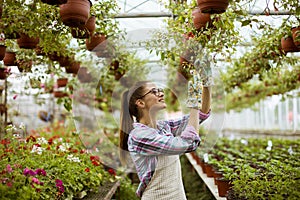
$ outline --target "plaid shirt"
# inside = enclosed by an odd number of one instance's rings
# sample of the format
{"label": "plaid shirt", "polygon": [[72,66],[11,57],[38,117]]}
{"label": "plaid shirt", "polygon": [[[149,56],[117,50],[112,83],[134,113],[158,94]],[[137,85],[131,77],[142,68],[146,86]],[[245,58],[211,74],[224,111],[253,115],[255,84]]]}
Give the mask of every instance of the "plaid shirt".
{"label": "plaid shirt", "polygon": [[[193,151],[199,146],[200,142],[200,138],[197,132],[193,126],[187,126],[189,115],[184,115],[181,119],[164,121],[157,121],[157,129],[151,128],[143,124],[139,123],[134,123],[133,125],[134,129],[130,132],[128,142],[128,148],[132,158],[135,164],[139,179],[141,181],[136,192],[137,196],[141,197],[144,191],[151,179],[154,173],[157,163],[157,155],[177,155]],[[210,113],[204,114],[199,111],[199,125],[210,116]]]}

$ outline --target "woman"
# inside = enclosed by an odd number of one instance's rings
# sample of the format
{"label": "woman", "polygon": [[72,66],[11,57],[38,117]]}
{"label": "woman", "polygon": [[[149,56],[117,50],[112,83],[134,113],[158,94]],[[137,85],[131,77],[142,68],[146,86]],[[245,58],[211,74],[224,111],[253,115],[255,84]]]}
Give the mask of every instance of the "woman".
{"label": "woman", "polygon": [[164,93],[162,89],[158,88],[153,83],[145,81],[146,82],[139,82],[127,91],[123,93],[122,100],[120,143],[121,152],[120,153],[121,161],[126,164],[126,151],[129,151],[136,168],[140,182],[136,194],[143,200],[160,200],[164,199],[169,200],[182,200],[186,199],[181,174],[181,168],[179,159],[179,155],[185,153],[193,151],[197,148],[200,143],[200,139],[197,133],[199,123],[208,118],[210,109],[210,87],[203,87],[202,100],[202,110],[191,108],[190,114],[185,116],[181,119],[177,120],[157,121],[156,118],[159,111],[165,109],[166,105],[164,101]]}

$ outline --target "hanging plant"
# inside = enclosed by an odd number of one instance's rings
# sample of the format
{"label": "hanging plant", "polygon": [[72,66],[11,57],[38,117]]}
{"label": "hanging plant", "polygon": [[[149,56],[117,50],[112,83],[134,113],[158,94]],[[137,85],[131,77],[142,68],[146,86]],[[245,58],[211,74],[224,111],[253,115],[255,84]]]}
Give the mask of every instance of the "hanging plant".
{"label": "hanging plant", "polygon": [[86,23],[89,17],[90,11],[92,4],[90,0],[68,0],[67,3],[60,5],[60,14],[62,22],[66,25],[72,27],[83,27]]}

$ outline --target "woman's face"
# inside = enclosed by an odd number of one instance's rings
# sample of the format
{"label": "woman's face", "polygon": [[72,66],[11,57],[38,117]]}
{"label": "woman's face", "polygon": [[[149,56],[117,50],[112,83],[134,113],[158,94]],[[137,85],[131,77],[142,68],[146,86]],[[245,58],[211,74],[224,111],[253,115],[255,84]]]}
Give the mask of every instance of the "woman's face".
{"label": "woman's face", "polygon": [[145,103],[145,108],[150,110],[153,111],[155,110],[156,111],[166,108],[166,104],[164,100],[164,92],[154,84],[152,83],[148,83],[144,89],[144,94],[142,98],[141,98]]}

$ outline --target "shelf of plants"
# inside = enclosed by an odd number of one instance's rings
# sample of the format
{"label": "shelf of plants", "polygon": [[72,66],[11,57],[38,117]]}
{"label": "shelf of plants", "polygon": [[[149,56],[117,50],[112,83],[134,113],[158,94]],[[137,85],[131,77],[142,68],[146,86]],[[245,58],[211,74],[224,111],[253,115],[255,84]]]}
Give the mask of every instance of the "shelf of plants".
{"label": "shelf of plants", "polygon": [[[200,176],[217,199],[220,199],[217,195],[231,199],[300,199],[300,165],[299,161],[300,151],[300,139],[293,139],[293,140],[273,138],[259,138],[235,139],[231,140],[227,138],[220,138],[212,150],[208,152],[203,152],[200,148],[197,151],[187,155],[189,159],[194,166]],[[230,183],[225,186],[226,191],[221,190],[223,186],[219,184],[226,181]]]}

